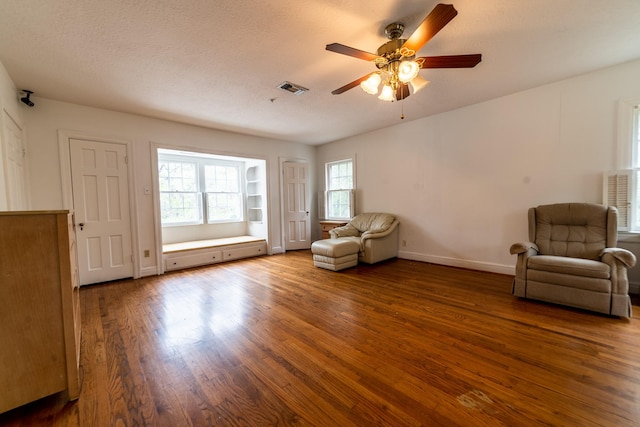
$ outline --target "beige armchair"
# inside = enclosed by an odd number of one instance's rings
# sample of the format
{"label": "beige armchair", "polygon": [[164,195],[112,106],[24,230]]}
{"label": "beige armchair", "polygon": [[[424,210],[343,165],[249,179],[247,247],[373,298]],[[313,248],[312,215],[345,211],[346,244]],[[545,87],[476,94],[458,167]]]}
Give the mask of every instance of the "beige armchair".
{"label": "beige armchair", "polygon": [[351,220],[347,225],[330,230],[331,239],[337,238],[354,240],[359,244],[360,250],[358,254],[358,261],[371,264],[398,256],[398,228],[399,222],[393,215],[384,213],[363,213],[355,216]]}
{"label": "beige armchair", "polygon": [[623,317],[631,317],[632,311],[627,274],[627,269],[635,266],[636,258],[630,251],[617,247],[617,208],[585,203],[563,203],[535,207],[528,210],[529,242],[517,243],[511,246],[510,252],[517,255],[516,272],[512,291],[515,296],[546,301]]}

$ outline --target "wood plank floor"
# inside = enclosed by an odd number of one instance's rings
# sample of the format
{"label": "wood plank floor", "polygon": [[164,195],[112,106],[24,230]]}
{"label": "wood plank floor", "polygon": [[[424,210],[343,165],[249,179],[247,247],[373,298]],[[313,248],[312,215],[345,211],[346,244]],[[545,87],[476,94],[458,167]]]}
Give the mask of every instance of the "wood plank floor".
{"label": "wood plank floor", "polygon": [[122,281],[81,289],[82,329],[81,365],[83,380],[79,401],[66,404],[57,395],[0,415],[0,425],[107,426],[510,426],[554,425],[571,426],[639,426],[640,422],[640,308],[636,304],[634,319],[620,319],[542,303],[516,299],[510,295],[511,277],[396,259],[371,266],[363,265],[337,273],[313,267],[309,250],[221,264],[137,280]]}

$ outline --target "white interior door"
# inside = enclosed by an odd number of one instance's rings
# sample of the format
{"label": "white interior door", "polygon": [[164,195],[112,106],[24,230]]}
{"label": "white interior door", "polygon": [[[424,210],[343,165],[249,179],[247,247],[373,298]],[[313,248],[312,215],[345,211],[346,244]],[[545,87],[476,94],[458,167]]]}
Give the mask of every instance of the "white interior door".
{"label": "white interior door", "polygon": [[286,162],[283,164],[284,186],[284,196],[285,203],[284,212],[285,234],[285,250],[291,250],[306,249],[310,248],[310,231],[311,229],[309,208],[310,200],[308,170],[308,163]]}
{"label": "white interior door", "polygon": [[80,284],[84,285],[131,277],[133,272],[128,183],[128,174],[126,162],[126,146],[121,144],[70,139],[70,149],[73,201],[75,214]]}
{"label": "white interior door", "polygon": [[6,161],[4,167],[8,210],[27,210],[28,206],[26,193],[25,154],[25,148],[22,136],[22,130],[12,118],[4,111],[4,128],[6,141],[5,148],[5,157]]}

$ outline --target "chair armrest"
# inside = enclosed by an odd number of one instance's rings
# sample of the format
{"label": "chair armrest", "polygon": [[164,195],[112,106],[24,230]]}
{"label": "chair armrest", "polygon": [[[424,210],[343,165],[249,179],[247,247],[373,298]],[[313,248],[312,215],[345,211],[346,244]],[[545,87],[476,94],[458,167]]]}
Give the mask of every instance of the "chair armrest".
{"label": "chair armrest", "polygon": [[532,242],[521,242],[511,245],[510,250],[510,254],[523,254],[532,251],[534,251],[528,255],[536,255],[539,250],[536,244]]}
{"label": "chair armrest", "polygon": [[628,250],[621,248],[604,248],[600,254],[601,259],[605,254],[611,254],[615,259],[619,261],[628,268],[633,267],[636,263],[636,258],[634,254]]}
{"label": "chair armrest", "polygon": [[364,240],[368,239],[379,238],[384,237],[390,234],[396,229],[399,224],[399,220],[395,220],[385,231],[379,232],[375,232],[365,231],[361,236],[362,241],[364,244]]}
{"label": "chair armrest", "polygon": [[524,289],[525,289],[527,265],[529,258],[537,255],[539,250],[536,244],[532,242],[519,242],[510,246],[510,254],[517,254],[515,273],[514,290],[517,283],[520,283],[521,292],[513,293],[519,296],[525,296]]}
{"label": "chair armrest", "polygon": [[353,237],[351,236],[360,237],[360,231],[350,224],[346,224],[346,225],[329,230],[330,237],[333,239],[341,237]]}

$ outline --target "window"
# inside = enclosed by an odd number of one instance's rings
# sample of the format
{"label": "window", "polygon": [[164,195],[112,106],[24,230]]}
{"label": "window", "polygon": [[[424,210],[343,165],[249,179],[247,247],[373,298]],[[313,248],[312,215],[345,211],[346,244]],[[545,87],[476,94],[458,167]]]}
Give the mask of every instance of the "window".
{"label": "window", "polygon": [[622,102],[619,112],[621,116],[619,132],[622,138],[620,145],[629,147],[619,160],[622,165],[629,167],[629,169],[611,171],[605,175],[603,203],[618,208],[618,229],[622,231],[640,232],[640,106]]}
{"label": "window", "polygon": [[631,198],[631,213],[629,221],[630,223],[629,231],[640,231],[640,185],[638,185],[640,177],[640,106],[636,105],[633,110],[632,131],[632,150],[633,154],[632,185],[630,190],[633,192]]}
{"label": "window", "polygon": [[193,224],[202,222],[200,200],[198,193],[197,163],[195,162],[168,160],[159,160],[158,169],[160,194],[161,214],[161,219],[163,224]]}
{"label": "window", "polygon": [[353,190],[354,186],[353,161],[349,159],[326,164],[326,217],[329,219],[350,219],[354,214]]}
{"label": "window", "polygon": [[217,159],[211,156],[176,154],[170,150],[159,150],[158,159],[158,171],[160,195],[161,221],[163,226],[172,225],[190,225],[210,223],[243,221],[244,216],[244,210],[242,186],[242,162],[228,161]]}
{"label": "window", "polygon": [[226,221],[230,220],[237,221],[242,220],[242,194],[240,190],[240,175],[238,166],[227,166],[211,164],[204,165],[206,201],[207,207],[207,218],[209,218],[209,222]]}

